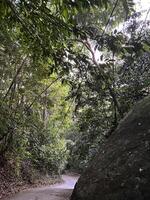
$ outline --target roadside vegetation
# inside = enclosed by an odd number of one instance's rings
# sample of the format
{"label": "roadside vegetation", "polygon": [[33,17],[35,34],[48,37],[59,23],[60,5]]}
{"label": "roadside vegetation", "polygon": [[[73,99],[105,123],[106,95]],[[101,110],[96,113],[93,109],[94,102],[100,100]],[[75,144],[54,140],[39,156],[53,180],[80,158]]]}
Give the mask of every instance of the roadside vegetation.
{"label": "roadside vegetation", "polygon": [[78,0],[72,1],[64,0],[60,1],[56,0],[34,0],[30,1],[24,0],[2,0],[0,3],[0,56],[0,180],[4,180],[0,188],[0,193],[5,191],[12,184],[3,184],[5,182],[10,183],[18,182],[25,183],[33,183],[42,177],[59,175],[66,169],[82,172],[87,166],[89,161],[95,154],[98,150],[102,142],[108,138],[116,128],[119,122],[136,102],[137,102],[150,94],[150,23],[147,11],[145,19],[141,18],[141,13],[134,11],[134,4],[132,0],[94,0]]}

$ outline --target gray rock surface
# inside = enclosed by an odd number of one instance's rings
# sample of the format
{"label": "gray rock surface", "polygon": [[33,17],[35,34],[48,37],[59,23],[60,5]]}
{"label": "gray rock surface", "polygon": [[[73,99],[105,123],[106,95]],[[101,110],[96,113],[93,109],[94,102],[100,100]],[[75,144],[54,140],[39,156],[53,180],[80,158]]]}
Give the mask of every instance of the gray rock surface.
{"label": "gray rock surface", "polygon": [[83,174],[76,185],[70,200],[150,200],[150,97],[147,97],[142,101],[138,103],[128,115],[124,118],[120,124],[117,129],[101,148],[99,154],[95,156],[95,157],[88,168]]}

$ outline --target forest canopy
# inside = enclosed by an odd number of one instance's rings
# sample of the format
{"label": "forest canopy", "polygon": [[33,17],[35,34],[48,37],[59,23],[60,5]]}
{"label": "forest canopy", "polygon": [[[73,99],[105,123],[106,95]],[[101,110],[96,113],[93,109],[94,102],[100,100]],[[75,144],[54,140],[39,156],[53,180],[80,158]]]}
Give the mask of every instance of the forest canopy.
{"label": "forest canopy", "polygon": [[141,13],[134,11],[134,4],[132,0],[36,0],[30,1],[26,0],[0,0],[0,7],[0,120],[0,168],[9,165],[17,175],[27,178],[23,175],[29,173],[28,177],[32,178],[26,166],[46,174],[60,174],[65,167],[82,170],[86,167],[88,162],[98,150],[102,142],[108,138],[117,126],[119,122],[134,104],[146,96],[150,93],[150,30],[148,16],[148,12],[144,20],[140,18]]}

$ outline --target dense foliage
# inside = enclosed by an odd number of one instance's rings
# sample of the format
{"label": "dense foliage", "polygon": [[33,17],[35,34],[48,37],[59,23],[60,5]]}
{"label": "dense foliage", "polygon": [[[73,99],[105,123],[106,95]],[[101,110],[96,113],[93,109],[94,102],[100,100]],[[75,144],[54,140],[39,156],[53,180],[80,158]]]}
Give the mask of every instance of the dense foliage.
{"label": "dense foliage", "polygon": [[[132,0],[111,1],[109,0],[84,0],[70,1],[64,0],[60,1],[56,0],[48,1],[34,0],[30,1],[24,0],[3,0],[0,2],[1,10],[0,21],[1,25],[0,36],[0,117],[0,156],[1,166],[9,163],[14,168],[15,172],[19,176],[29,173],[29,178],[32,173],[27,171],[28,167],[46,174],[60,173],[64,168],[68,160],[68,167],[78,168],[82,169],[86,166],[88,161],[97,151],[100,145],[114,130],[120,120],[131,107],[134,103],[149,94],[149,78],[150,72],[149,68],[150,40],[149,27],[147,19],[143,22],[138,19],[138,14],[134,13]],[[118,25],[122,24],[125,20],[129,20],[125,24],[125,30],[121,31],[117,30]]]}
{"label": "dense foliage", "polygon": [[[102,142],[110,136],[116,128],[119,122],[137,101],[142,99],[149,94],[150,90],[149,85],[150,87],[150,59],[149,61],[150,53],[150,37],[149,20],[140,20],[140,13],[133,13],[130,17],[127,22],[124,23],[124,29],[121,31],[110,27],[109,31],[103,33],[103,37],[101,37],[101,32],[96,32],[94,36],[92,31],[90,39],[93,43],[93,47],[88,46],[89,52],[90,50],[93,69],[91,66],[87,71],[78,72],[78,80],[81,87],[77,86],[78,91],[78,96],[76,99],[76,114],[77,118],[75,123],[76,129],[71,131],[70,138],[74,142],[70,147],[72,156],[70,160],[70,165],[78,169],[82,170],[88,165],[88,161],[98,152]],[[98,49],[98,53],[93,53],[94,49]],[[100,60],[97,60],[97,54],[98,54]],[[81,79],[81,73],[84,78]]]}

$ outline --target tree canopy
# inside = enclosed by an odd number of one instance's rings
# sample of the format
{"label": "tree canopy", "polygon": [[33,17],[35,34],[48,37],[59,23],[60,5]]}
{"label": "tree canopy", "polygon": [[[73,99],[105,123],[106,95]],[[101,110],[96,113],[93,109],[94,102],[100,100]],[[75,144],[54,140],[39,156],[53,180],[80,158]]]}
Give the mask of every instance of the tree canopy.
{"label": "tree canopy", "polygon": [[[68,167],[83,169],[98,149],[101,143],[111,134],[125,114],[132,106],[136,102],[149,94],[150,90],[150,72],[149,67],[150,61],[149,57],[150,53],[150,37],[149,22],[147,19],[140,21],[140,13],[134,12],[134,5],[132,0],[71,0],[0,0],[0,7],[0,101],[0,156],[1,166],[11,162],[19,176],[27,163],[34,169],[46,173],[60,173],[68,161]],[[121,25],[125,25],[123,29],[117,28]]]}

